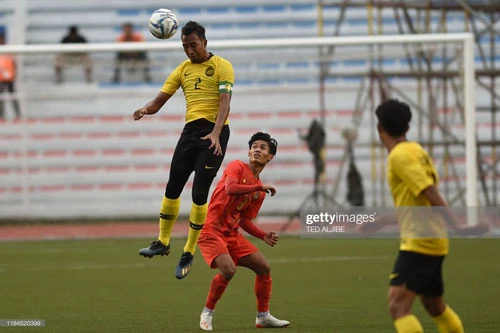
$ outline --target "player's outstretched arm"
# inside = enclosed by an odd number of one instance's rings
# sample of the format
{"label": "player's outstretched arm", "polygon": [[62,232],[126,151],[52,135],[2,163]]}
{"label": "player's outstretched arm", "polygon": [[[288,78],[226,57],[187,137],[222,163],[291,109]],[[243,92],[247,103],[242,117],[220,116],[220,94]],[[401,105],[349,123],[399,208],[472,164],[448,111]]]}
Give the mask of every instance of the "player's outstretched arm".
{"label": "player's outstretched arm", "polygon": [[277,234],[274,232],[266,232],[256,226],[250,218],[242,218],[239,224],[241,228],[251,235],[257,238],[261,239],[267,244],[271,246],[273,246],[277,244],[279,238]]}
{"label": "player's outstretched arm", "polygon": [[263,191],[271,195],[272,196],[274,196],[276,194],[276,190],[275,187],[274,187],[270,185],[262,185],[262,191]]}
{"label": "player's outstretched arm", "polygon": [[144,106],[136,110],[133,115],[134,119],[135,120],[139,120],[145,115],[151,115],[157,113],[161,108],[168,100],[172,95],[164,93],[165,92],[160,91],[155,98]]}
{"label": "player's outstretched arm", "polygon": [[257,191],[263,191],[269,193],[273,196],[276,192],[276,190],[273,186],[256,184],[249,185],[245,184],[239,184],[237,178],[227,177],[225,184],[226,194],[231,196],[248,194]]}
{"label": "player's outstretched arm", "polygon": [[428,186],[422,193],[429,201],[432,206],[438,206],[443,207],[439,212],[447,224],[455,231],[460,235],[465,236],[470,236],[481,235],[489,232],[490,228],[488,224],[484,222],[474,226],[468,227],[460,226],[455,215],[439,192],[435,186]]}
{"label": "player's outstretched arm", "polygon": [[256,226],[250,218],[244,217],[240,219],[239,224],[241,228],[249,234],[257,238],[264,240],[265,236],[266,236],[266,232]]}

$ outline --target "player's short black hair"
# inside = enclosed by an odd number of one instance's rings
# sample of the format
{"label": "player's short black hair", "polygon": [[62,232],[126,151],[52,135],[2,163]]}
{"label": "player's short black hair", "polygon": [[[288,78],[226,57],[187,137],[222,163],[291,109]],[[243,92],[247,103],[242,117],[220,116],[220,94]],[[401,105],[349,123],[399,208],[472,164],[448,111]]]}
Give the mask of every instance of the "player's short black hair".
{"label": "player's short black hair", "polygon": [[249,149],[250,149],[253,143],[258,140],[266,141],[269,144],[270,148],[270,152],[272,155],[276,155],[278,145],[277,141],[273,138],[267,133],[262,132],[258,132],[254,134],[253,134],[248,143],[249,145]]}
{"label": "player's short black hair", "polygon": [[205,32],[205,28],[201,25],[198,23],[194,21],[188,21],[183,27],[181,33],[186,36],[192,34],[192,33],[196,33],[199,38],[203,40],[206,40]]}
{"label": "player's short black hair", "polygon": [[379,123],[384,130],[390,135],[394,137],[400,136],[405,134],[408,130],[409,126],[412,116],[410,108],[408,104],[400,101],[396,99],[389,99],[384,102],[380,104],[377,108],[375,112]]}

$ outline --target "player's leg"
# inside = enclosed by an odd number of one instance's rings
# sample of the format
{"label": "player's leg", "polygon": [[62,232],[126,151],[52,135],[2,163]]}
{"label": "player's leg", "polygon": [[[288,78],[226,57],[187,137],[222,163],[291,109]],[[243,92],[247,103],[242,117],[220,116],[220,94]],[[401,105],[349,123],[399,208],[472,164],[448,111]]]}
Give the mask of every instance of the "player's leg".
{"label": "player's leg", "polygon": [[194,161],[193,157],[195,147],[184,130],[179,139],[172,158],[169,179],[166,186],[165,193],[163,197],[160,209],[159,226],[159,233],[158,240],[153,241],[148,248],[144,248],[139,251],[140,255],[150,258],[155,255],[168,255],[170,252],[170,239],[173,227],[178,217],[180,206],[180,196],[185,185],[193,169]]}
{"label": "player's leg", "polygon": [[210,187],[223,161],[225,154],[230,133],[228,125],[223,127],[219,140],[223,151],[222,155],[214,155],[213,150],[208,148],[211,144],[210,140],[201,140],[200,138],[208,134],[212,131],[214,124],[205,120],[198,120],[194,122],[197,127],[196,139],[197,150],[196,159],[194,167],[195,173],[192,191],[192,207],[190,217],[190,228],[187,241],[183,251],[194,254],[197,240],[206,217],[206,209]]}
{"label": "player's leg", "polygon": [[208,265],[212,268],[219,268],[219,273],[215,275],[215,276],[211,282],[209,291],[206,300],[205,306],[200,316],[200,328],[204,330],[212,330],[213,326],[212,323],[215,307],[217,303],[222,296],[226,288],[236,271],[236,266],[228,251],[225,240],[220,236],[210,233],[202,233],[199,239],[198,245],[203,256]]}
{"label": "player's leg", "polygon": [[412,305],[416,296],[416,293],[406,288],[406,286],[391,286],[389,289],[389,311],[393,319],[394,325],[398,333],[409,332],[416,333],[423,332],[423,329],[418,319],[411,311]]}
{"label": "player's leg", "polygon": [[189,226],[188,237],[179,262],[176,268],[176,276],[179,280],[185,277],[189,274],[192,265],[197,242],[205,220],[207,215],[208,206],[207,202],[209,189],[213,180],[213,176],[205,174],[195,173],[193,182],[192,195],[193,202],[192,202],[189,219]]}
{"label": "player's leg", "polygon": [[196,159],[194,167],[195,173],[192,190],[192,205],[190,213],[190,219],[188,237],[184,247],[184,251],[176,268],[176,277],[182,279],[188,275],[192,265],[197,241],[207,215],[207,204],[210,187],[223,161],[229,137],[229,126],[224,126],[220,135],[220,142],[223,152],[222,156],[213,154],[213,150],[208,148],[211,144],[210,140],[201,140],[200,138],[208,134],[212,131],[214,124],[202,119],[193,122],[193,130],[196,137],[192,137],[196,142],[197,150]]}
{"label": "player's leg", "polygon": [[442,296],[421,296],[421,301],[424,307],[429,314],[432,317],[441,333],[463,333],[464,331],[463,325],[461,320],[457,313],[453,310],[450,306],[446,305]]}
{"label": "player's leg", "polygon": [[238,249],[240,253],[250,252],[252,253],[241,257],[237,262],[239,266],[246,267],[254,271],[256,275],[255,280],[254,287],[257,303],[257,307],[256,328],[274,328],[287,327],[290,323],[289,321],[277,319],[269,313],[269,302],[270,302],[272,286],[271,269],[270,265],[262,253],[256,249],[253,244],[242,236],[240,235],[238,242]]}
{"label": "player's leg", "polygon": [[419,270],[420,258],[419,254],[405,251],[400,251],[394,267],[393,272],[390,276],[389,301],[389,311],[393,320],[397,333],[412,332],[417,333],[424,331],[417,317],[411,311],[412,305],[423,284],[426,281],[422,278],[422,274]]}
{"label": "player's leg", "polygon": [[464,333],[463,325],[460,318],[453,310],[450,306],[446,305],[443,297],[444,291],[444,286],[442,276],[442,264],[445,257],[441,257],[437,260],[435,273],[431,279],[429,284],[424,293],[421,297],[421,301],[425,309],[434,320],[438,328],[441,333]]}

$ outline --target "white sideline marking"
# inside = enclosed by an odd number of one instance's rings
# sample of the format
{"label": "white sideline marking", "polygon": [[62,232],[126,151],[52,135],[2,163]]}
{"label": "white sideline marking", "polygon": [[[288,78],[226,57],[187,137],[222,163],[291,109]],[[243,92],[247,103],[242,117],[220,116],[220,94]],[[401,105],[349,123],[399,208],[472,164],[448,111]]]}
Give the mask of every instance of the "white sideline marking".
{"label": "white sideline marking", "polygon": [[[5,264],[7,263],[0,264],[0,274],[10,270],[21,271],[38,271],[61,270],[91,270],[114,269],[121,269],[142,268],[151,267],[151,265],[140,263],[128,264],[94,264],[90,263],[86,264],[83,263],[66,265],[48,264],[37,266],[29,266],[18,264]],[[305,263],[322,262],[345,261],[377,260],[385,260],[390,258],[390,256],[330,256],[326,257],[312,257],[278,258],[274,258],[267,260],[272,264],[284,264]],[[202,264],[200,259],[200,264]]]}

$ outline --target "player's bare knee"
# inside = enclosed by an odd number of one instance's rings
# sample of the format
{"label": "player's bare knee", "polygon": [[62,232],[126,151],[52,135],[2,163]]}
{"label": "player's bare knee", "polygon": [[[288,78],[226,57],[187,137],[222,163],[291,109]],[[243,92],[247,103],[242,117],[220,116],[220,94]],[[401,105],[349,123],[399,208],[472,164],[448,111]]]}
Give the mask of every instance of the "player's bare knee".
{"label": "player's bare knee", "polygon": [[445,310],[446,306],[442,297],[421,297],[421,301],[423,306],[430,316],[434,316],[433,317],[441,315]]}
{"label": "player's bare knee", "polygon": [[396,319],[407,315],[411,313],[411,309],[412,301],[411,301],[405,297],[401,293],[395,292],[389,292],[389,312],[393,319]]}
{"label": "player's bare knee", "polygon": [[265,275],[270,274],[271,270],[271,268],[270,264],[266,261],[265,261],[262,266],[261,268],[262,274],[260,275]]}
{"label": "player's bare knee", "polygon": [[219,268],[220,270],[220,274],[227,280],[231,280],[234,275],[236,272],[236,268],[234,264],[232,265],[224,265],[224,266]]}
{"label": "player's bare knee", "polygon": [[404,306],[404,303],[396,301],[397,300],[389,300],[389,312],[393,320],[400,318],[407,315],[411,313],[411,309]]}

